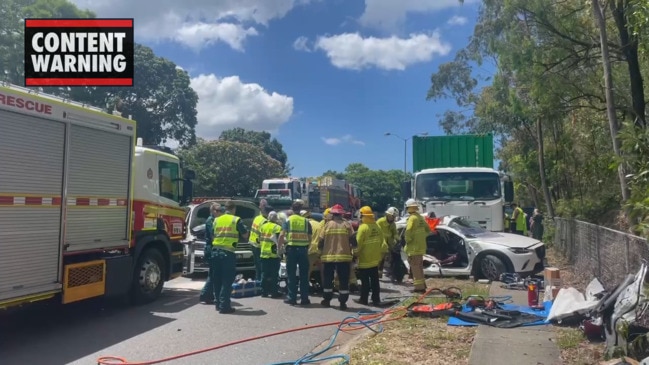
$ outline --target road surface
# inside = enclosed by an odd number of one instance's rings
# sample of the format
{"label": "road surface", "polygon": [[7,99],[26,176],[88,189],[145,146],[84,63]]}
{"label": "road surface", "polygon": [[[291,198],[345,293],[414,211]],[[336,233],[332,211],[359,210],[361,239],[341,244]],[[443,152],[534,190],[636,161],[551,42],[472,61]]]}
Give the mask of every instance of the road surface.
{"label": "road surface", "polygon": [[[154,360],[271,332],[320,323],[340,320],[361,310],[360,306],[350,301],[348,312],[343,312],[334,308],[323,308],[319,306],[320,297],[313,297],[310,307],[290,307],[281,300],[257,297],[232,300],[237,312],[229,315],[218,314],[213,305],[199,304],[198,293],[203,284],[203,279],[180,278],[167,283],[160,299],[152,304],[136,307],[117,301],[94,300],[62,306],[53,304],[32,306],[14,313],[0,314],[0,360],[3,365],[23,365],[96,364],[98,357],[107,355],[123,357],[132,362]],[[302,331],[241,344],[169,362],[169,364],[190,364],[265,365],[277,362],[296,360],[328,339],[336,331],[334,326]],[[398,288],[387,288],[383,296],[392,295]]]}

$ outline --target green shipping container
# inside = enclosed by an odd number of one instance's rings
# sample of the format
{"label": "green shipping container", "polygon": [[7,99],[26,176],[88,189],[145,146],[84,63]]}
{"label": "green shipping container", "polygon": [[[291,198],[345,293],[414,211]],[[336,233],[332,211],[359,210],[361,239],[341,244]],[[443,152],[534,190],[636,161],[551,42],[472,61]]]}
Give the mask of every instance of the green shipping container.
{"label": "green shipping container", "polygon": [[483,135],[461,135],[439,136],[414,136],[412,140],[413,150],[413,170],[416,172],[430,168],[459,167],[484,167],[493,168],[494,160],[494,150],[493,135],[489,134]]}

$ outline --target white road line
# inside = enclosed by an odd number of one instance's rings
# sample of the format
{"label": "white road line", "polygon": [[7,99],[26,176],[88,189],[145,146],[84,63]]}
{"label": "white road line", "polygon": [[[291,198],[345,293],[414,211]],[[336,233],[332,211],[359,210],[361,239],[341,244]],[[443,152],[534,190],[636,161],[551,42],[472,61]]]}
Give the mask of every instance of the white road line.
{"label": "white road line", "polygon": [[181,303],[193,298],[182,298],[177,300],[169,302],[162,304],[165,306],[169,306]]}

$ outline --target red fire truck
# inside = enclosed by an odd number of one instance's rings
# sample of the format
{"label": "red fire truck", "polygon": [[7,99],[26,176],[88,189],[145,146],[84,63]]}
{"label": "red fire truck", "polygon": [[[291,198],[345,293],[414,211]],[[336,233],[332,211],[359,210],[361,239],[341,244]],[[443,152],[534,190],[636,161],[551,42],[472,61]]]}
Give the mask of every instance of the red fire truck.
{"label": "red fire truck", "polygon": [[183,238],[186,232],[183,205],[191,199],[193,171],[185,171],[184,179],[179,159],[171,153],[142,146],[141,139],[135,140],[136,122],[103,111],[12,85],[0,84],[0,237],[0,308],[58,297],[64,304],[98,296],[118,296],[130,294],[135,303],[146,303],[154,300],[160,295],[165,281],[183,275]]}

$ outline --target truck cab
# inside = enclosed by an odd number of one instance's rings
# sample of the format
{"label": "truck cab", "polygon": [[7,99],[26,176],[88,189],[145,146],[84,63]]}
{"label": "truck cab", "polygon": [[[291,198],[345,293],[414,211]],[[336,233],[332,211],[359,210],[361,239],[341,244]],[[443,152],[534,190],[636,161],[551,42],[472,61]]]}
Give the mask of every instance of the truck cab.
{"label": "truck cab", "polygon": [[501,232],[505,229],[504,214],[505,205],[513,201],[513,187],[510,177],[491,168],[475,167],[450,167],[448,168],[439,168],[425,169],[415,174],[413,182],[404,183],[404,195],[415,199],[421,206],[422,212],[426,214],[432,212],[437,216],[459,216],[475,222],[489,231]]}

